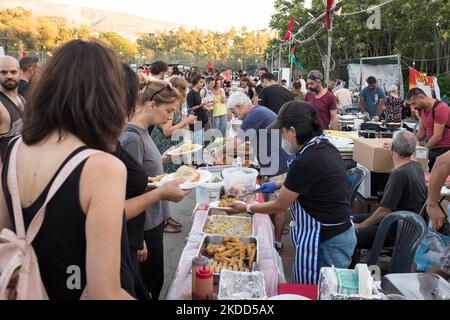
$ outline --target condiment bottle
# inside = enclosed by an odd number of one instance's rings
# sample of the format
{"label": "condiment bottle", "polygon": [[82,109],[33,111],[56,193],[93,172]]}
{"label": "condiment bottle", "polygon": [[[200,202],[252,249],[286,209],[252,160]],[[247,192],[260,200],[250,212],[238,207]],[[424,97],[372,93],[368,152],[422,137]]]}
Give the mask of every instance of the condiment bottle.
{"label": "condiment bottle", "polygon": [[196,272],[196,279],[195,292],[193,292],[193,300],[213,300],[213,272],[206,266],[204,266]]}
{"label": "condiment bottle", "polygon": [[196,275],[197,271],[208,264],[208,259],[204,256],[200,254],[192,259],[192,293],[193,295],[195,291],[196,281]]}

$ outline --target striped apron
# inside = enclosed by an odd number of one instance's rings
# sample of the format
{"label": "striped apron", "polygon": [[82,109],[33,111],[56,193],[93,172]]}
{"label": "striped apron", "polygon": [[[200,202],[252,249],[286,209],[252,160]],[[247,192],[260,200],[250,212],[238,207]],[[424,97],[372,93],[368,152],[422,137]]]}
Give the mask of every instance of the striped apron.
{"label": "striped apron", "polygon": [[[292,272],[292,282],[295,284],[314,285],[318,283],[320,270],[319,261],[320,235],[321,226],[327,227],[338,226],[344,223],[334,225],[323,224],[316,220],[303,208],[297,199],[290,207],[292,218],[290,225],[290,233],[291,239],[295,248],[295,257]],[[321,142],[322,136],[311,139],[297,154],[297,156],[302,154],[311,146]]]}

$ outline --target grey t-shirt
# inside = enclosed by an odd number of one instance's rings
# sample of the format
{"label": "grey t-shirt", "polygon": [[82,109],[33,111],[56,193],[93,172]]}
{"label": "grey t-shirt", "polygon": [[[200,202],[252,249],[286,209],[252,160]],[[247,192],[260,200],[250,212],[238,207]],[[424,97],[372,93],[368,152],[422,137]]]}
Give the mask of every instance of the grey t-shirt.
{"label": "grey t-shirt", "polygon": [[[152,177],[163,174],[163,166],[160,153],[152,139],[148,133],[148,131],[132,124],[127,124],[120,138],[121,145],[129,154],[141,164],[149,177]],[[159,203],[146,209],[146,220],[144,228],[144,232],[150,230],[158,226],[170,217],[168,202],[166,201],[160,201]]]}
{"label": "grey t-shirt", "polygon": [[393,211],[400,211],[404,210],[419,213],[427,197],[427,189],[422,168],[420,164],[412,160],[411,162],[407,163],[392,171],[384,191],[384,195],[380,205],[390,209]]}

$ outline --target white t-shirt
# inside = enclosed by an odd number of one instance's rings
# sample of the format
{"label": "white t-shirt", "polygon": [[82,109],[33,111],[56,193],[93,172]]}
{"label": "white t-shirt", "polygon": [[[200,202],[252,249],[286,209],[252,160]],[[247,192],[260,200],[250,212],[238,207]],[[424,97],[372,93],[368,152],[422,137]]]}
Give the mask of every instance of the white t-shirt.
{"label": "white t-shirt", "polygon": [[338,108],[340,109],[344,107],[352,106],[353,105],[352,100],[352,98],[350,90],[345,88],[341,88],[334,93],[337,99],[338,104]]}
{"label": "white t-shirt", "polygon": [[307,90],[306,81],[303,79],[298,80],[300,81],[301,85],[301,92],[305,95],[307,94]]}

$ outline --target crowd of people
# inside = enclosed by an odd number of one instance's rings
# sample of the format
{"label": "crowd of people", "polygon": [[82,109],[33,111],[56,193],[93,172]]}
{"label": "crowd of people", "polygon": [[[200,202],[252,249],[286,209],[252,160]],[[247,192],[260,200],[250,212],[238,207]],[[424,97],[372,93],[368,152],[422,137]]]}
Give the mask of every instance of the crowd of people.
{"label": "crowd of people", "polygon": [[[24,58],[20,62],[11,56],[0,57],[0,148],[2,160],[0,210],[0,238],[7,239],[3,231],[7,229],[22,233],[36,230],[36,223],[42,225],[32,242],[44,286],[50,299],[77,299],[87,294],[88,299],[159,299],[164,280],[164,255],[163,232],[180,232],[182,226],[170,216],[169,202],[181,202],[190,192],[180,188],[181,180],[174,180],[156,189],[147,188],[147,178],[177,171],[179,166],[166,152],[181,142],[176,130],[190,129],[195,144],[206,145],[205,130],[214,129],[228,139],[225,145],[214,152],[213,157],[221,160],[229,149],[235,151],[246,141],[250,142],[261,169],[262,192],[267,202],[259,204],[233,204],[228,211],[230,215],[245,211],[271,215],[275,231],[275,248],[282,253],[282,237],[288,210],[291,214],[290,235],[295,246],[293,283],[317,284],[320,267],[348,268],[357,258],[355,249],[370,248],[381,220],[392,212],[402,210],[418,212],[427,200],[427,212],[437,230],[449,219],[438,208],[439,192],[450,167],[450,108],[444,103],[428,97],[419,89],[412,89],[407,96],[407,101],[421,119],[417,136],[406,130],[395,134],[391,148],[395,168],[390,177],[379,209],[372,215],[352,218],[347,170],[338,150],[322,136],[325,129],[337,129],[338,110],[349,106],[352,100],[341,80],[333,79],[326,85],[320,71],[312,70],[304,81],[301,77],[288,88],[265,68],[258,70],[257,78],[240,74],[240,89],[232,93],[222,72],[202,72],[193,67],[187,75],[178,68],[171,69],[161,60],[134,71],[120,61],[112,51],[97,43],[74,40],[60,47],[42,68],[35,59]],[[372,118],[384,115],[396,123],[402,104],[396,87],[390,88],[388,98],[376,85],[376,79],[368,78],[368,87],[361,92],[359,107]],[[430,151],[431,182],[428,193],[421,167],[412,157],[418,142],[425,138]],[[235,138],[226,137],[230,113],[243,122]],[[74,266],[81,270],[80,285],[73,288],[67,286],[68,268]],[[448,274],[448,256],[440,271]],[[42,215],[42,207],[46,218],[38,222]],[[393,229],[390,240],[396,236]],[[197,159],[201,165],[202,154]]]}

